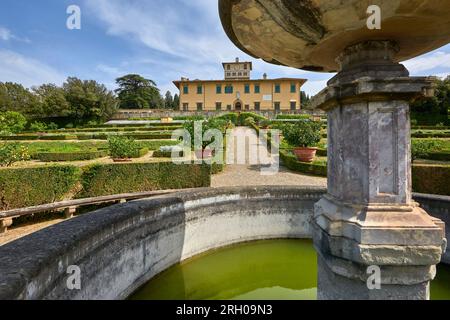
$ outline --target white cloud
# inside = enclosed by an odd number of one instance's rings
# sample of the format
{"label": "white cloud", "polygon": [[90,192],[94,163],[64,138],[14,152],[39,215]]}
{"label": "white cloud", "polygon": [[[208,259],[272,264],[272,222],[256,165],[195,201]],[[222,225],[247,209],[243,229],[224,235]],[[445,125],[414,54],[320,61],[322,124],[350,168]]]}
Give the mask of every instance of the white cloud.
{"label": "white cloud", "polygon": [[60,85],[64,81],[65,77],[56,70],[49,66],[37,60],[30,58],[9,50],[4,50],[0,49],[0,81],[5,82],[16,82],[28,87],[39,85],[43,83],[53,83]]}
{"label": "white cloud", "polygon": [[429,71],[438,68],[450,68],[450,53],[445,52],[441,51],[436,51],[438,52],[431,53],[424,56],[412,59],[404,62],[404,64],[408,69],[412,73],[424,73],[425,71]]}
{"label": "white cloud", "polygon": [[0,40],[7,41],[8,41],[12,38],[12,34],[11,34],[10,30],[9,30],[5,28],[0,26]]}

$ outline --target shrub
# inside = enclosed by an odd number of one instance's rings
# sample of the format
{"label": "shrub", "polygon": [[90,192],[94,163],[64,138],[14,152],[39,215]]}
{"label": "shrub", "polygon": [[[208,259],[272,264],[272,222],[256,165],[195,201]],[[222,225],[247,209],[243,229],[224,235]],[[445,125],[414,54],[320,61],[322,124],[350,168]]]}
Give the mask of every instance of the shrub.
{"label": "shrub", "polygon": [[52,122],[47,125],[47,130],[58,130],[59,128],[59,127],[56,123]]}
{"label": "shrub", "polygon": [[84,190],[78,197],[92,197],[133,192],[140,192],[156,190],[205,187],[210,187],[210,166],[202,165],[179,165],[168,162],[166,163],[138,163],[116,164],[97,164],[87,167],[82,177],[81,182]]}
{"label": "shrub", "polygon": [[253,117],[249,117],[245,119],[244,123],[246,126],[250,126],[255,124],[256,122],[254,118]]}
{"label": "shrub", "polygon": [[246,125],[245,123],[246,119],[251,117],[252,118],[256,121],[254,122],[260,122],[266,120],[267,120],[267,118],[258,114],[250,112],[243,112],[239,114],[237,122],[237,125]]}
{"label": "shrub", "polygon": [[223,120],[227,122],[227,123],[230,122],[235,125],[239,124],[238,123],[238,114],[234,113],[229,113],[222,115],[214,118],[214,119],[219,120]]}
{"label": "shrub", "polygon": [[33,158],[44,162],[48,162],[83,161],[92,160],[108,156],[107,155],[107,151],[87,151],[83,152],[39,152],[33,155]]}
{"label": "shrub", "polygon": [[30,131],[35,132],[45,132],[47,129],[47,125],[44,123],[36,121],[30,125]]}
{"label": "shrub", "polygon": [[430,153],[438,151],[440,149],[440,145],[437,141],[429,140],[413,140],[412,143],[412,160],[414,161],[418,159],[428,159],[430,154]]}
{"label": "shrub", "polygon": [[64,127],[67,129],[73,129],[74,128],[74,124],[70,123],[69,123]]}
{"label": "shrub", "polygon": [[74,166],[44,166],[46,167],[23,168],[14,168],[0,169],[0,209],[3,210],[33,206],[61,201],[66,199],[70,199],[75,191],[80,176],[81,170]]}
{"label": "shrub", "polygon": [[27,147],[16,143],[9,143],[0,145],[0,166],[6,167],[10,166],[14,163],[22,161],[26,161],[30,159],[29,151]]}
{"label": "shrub", "polygon": [[285,166],[291,170],[298,172],[319,176],[326,177],[327,175],[327,164],[318,162],[308,163],[299,162],[296,156],[286,151],[280,151],[280,158]]}
{"label": "shrub", "polygon": [[20,132],[24,130],[27,122],[26,118],[21,114],[17,112],[9,111],[5,112],[0,112],[0,134],[4,135],[11,134],[15,134]]}
{"label": "shrub", "polygon": [[221,118],[217,118],[207,121],[203,121],[201,125],[201,132],[195,132],[195,122],[187,122],[184,124],[184,128],[190,134],[191,140],[191,145],[192,151],[195,147],[195,143],[196,139],[201,140],[202,142],[202,148],[204,149],[214,141],[204,141],[203,138],[206,132],[211,129],[215,129],[220,131],[223,133],[227,127],[227,123],[225,119]]}
{"label": "shrub", "polygon": [[295,124],[286,124],[281,127],[282,132],[285,139],[290,145],[297,147],[311,147],[315,146],[320,142],[322,138],[321,131],[321,125],[319,122],[309,121],[301,121]]}
{"label": "shrub", "polygon": [[153,157],[156,158],[172,158],[173,151],[176,151],[177,153],[180,157],[184,157],[184,153],[182,149],[177,146],[163,146],[158,150],[157,150],[153,153]]}
{"label": "shrub", "polygon": [[125,159],[131,158],[136,155],[137,150],[139,149],[139,145],[132,139],[126,137],[118,136],[110,136],[108,139],[110,154],[112,158]]}
{"label": "shrub", "polygon": [[450,196],[450,165],[429,165],[415,164],[412,169],[413,175],[413,188],[414,192],[430,194],[434,194]]}

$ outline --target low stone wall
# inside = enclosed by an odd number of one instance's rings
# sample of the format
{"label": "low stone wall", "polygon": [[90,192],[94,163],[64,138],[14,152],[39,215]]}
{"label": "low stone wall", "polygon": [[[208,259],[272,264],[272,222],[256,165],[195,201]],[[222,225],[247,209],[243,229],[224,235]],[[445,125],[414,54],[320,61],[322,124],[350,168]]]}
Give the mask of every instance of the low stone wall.
{"label": "low stone wall", "polygon": [[[326,190],[319,188],[261,187],[256,188],[235,188],[191,190],[157,198],[136,201],[99,210],[59,224],[4,246],[0,248],[0,299],[118,299],[125,298],[153,277],[176,263],[209,250],[241,242],[263,239],[288,238],[311,238],[310,222],[314,205]],[[68,290],[67,285],[67,267],[77,265],[81,271],[81,290]]]}
{"label": "low stone wall", "polygon": [[[322,188],[294,187],[251,187],[247,188],[195,189],[150,199],[141,200],[102,209],[53,226],[4,246],[0,247],[0,299],[120,299],[125,298],[156,275],[181,261],[210,250],[237,243],[263,239],[292,238],[310,238],[312,231],[310,226],[314,205],[327,191]],[[415,194],[415,199],[423,204],[424,208],[450,226],[449,216],[450,198]],[[67,285],[67,268],[74,265],[81,269],[81,290],[68,290]],[[447,250],[447,264],[449,255]]]}
{"label": "low stone wall", "polygon": [[[420,203],[421,207],[425,209],[429,214],[444,221],[446,226],[446,237],[449,242],[450,238],[450,196],[443,196],[414,193],[414,200]],[[442,259],[443,263],[450,264],[450,245],[448,245],[447,250]]]}

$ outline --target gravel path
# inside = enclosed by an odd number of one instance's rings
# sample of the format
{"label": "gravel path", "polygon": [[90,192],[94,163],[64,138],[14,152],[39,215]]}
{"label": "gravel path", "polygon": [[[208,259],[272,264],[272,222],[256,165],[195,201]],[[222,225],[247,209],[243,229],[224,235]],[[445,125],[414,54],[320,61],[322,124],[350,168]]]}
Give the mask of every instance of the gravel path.
{"label": "gravel path", "polygon": [[[250,186],[280,186],[284,185],[295,186],[321,186],[326,187],[327,183],[327,179],[325,178],[306,175],[293,172],[286,168],[281,166],[275,175],[264,175],[260,172],[263,166],[259,165],[251,165],[249,159],[249,146],[253,147],[250,149],[253,153],[257,152],[257,139],[255,131],[245,127],[239,127],[235,129],[235,135],[249,136],[249,140],[254,142],[248,144],[246,150],[242,150],[239,152],[246,152],[246,159],[245,164],[227,165],[223,173],[221,173],[212,177],[212,187]],[[263,151],[267,152],[267,147]]]}

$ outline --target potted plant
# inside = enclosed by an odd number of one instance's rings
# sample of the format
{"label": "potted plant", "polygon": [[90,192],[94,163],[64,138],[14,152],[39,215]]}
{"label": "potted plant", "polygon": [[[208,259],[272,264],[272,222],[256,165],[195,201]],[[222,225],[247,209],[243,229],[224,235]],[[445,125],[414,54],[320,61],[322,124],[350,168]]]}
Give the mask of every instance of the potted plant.
{"label": "potted plant", "polygon": [[130,162],[132,157],[139,148],[138,144],[132,139],[126,137],[116,136],[110,136],[108,139],[109,148],[110,154],[114,162]]}
{"label": "potted plant", "polygon": [[315,147],[320,141],[322,137],[321,134],[321,123],[312,121],[307,120],[303,121],[300,121],[295,124],[286,124],[283,128],[283,134],[284,138],[290,145],[294,147],[293,152],[297,157],[299,161],[304,162],[312,162],[316,156],[317,148]]}
{"label": "potted plant", "polygon": [[[204,141],[203,138],[206,132],[211,129],[216,129],[222,132],[226,130],[228,124],[225,120],[219,119],[212,119],[208,121],[203,121],[201,125],[201,131],[195,132],[194,128],[195,128],[194,122],[185,122],[184,129],[188,131],[191,137],[191,148],[193,149],[195,154],[198,159],[205,159],[210,158],[214,156],[214,151],[208,148],[212,141]],[[195,146],[195,140],[202,141],[201,149],[198,149],[198,146]]]}

